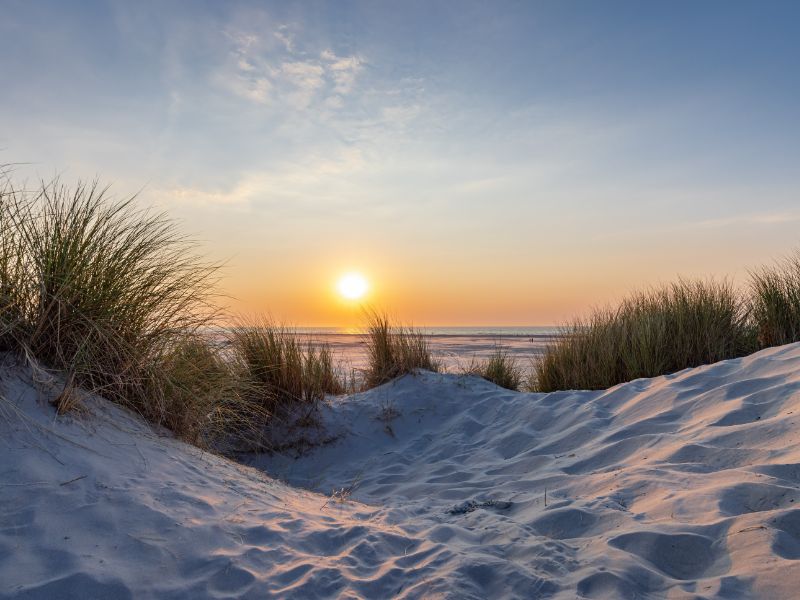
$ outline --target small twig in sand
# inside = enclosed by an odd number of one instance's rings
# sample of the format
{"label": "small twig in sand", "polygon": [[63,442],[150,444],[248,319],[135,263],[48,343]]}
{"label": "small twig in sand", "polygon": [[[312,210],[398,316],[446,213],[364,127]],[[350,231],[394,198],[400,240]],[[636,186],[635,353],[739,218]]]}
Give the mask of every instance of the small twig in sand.
{"label": "small twig in sand", "polygon": [[758,530],[766,530],[767,528],[763,525],[754,525],[756,526],[747,527],[743,529],[734,532],[730,535],[733,535],[746,532]]}
{"label": "small twig in sand", "polygon": [[61,392],[54,398],[50,400],[50,404],[55,407],[58,415],[62,415],[66,413],[71,412],[79,405],[80,400],[75,383],[75,373],[72,369],[68,375]]}
{"label": "small twig in sand", "polygon": [[346,502],[359,482],[363,474],[363,470],[356,474],[351,484],[347,488],[343,487],[339,490],[333,489],[331,495],[320,508],[320,510],[325,509],[332,500],[334,500],[341,503]]}
{"label": "small twig in sand", "polygon": [[58,485],[63,486],[64,486],[69,484],[83,479],[87,477],[89,475],[81,475],[70,480],[63,482]]}

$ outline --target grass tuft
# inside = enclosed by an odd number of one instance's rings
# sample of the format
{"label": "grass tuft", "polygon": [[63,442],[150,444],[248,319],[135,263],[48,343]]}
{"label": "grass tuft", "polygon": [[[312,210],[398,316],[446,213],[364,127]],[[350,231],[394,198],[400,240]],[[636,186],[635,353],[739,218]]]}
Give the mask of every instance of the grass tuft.
{"label": "grass tuft", "polygon": [[15,207],[24,202],[9,178],[9,169],[0,166],[0,352],[17,349],[17,339],[23,326],[23,309],[26,290],[30,291],[30,283],[26,277],[20,232],[15,225]]}
{"label": "grass tuft", "polygon": [[315,403],[323,401],[327,395],[342,394],[346,389],[337,371],[332,352],[326,344],[316,348],[312,341],[304,344],[295,332],[268,321],[263,321],[256,324],[243,324],[232,329],[229,340],[232,356],[240,371],[248,383],[254,401],[273,416],[282,416],[293,407],[302,404],[311,406]]}
{"label": "grass tuft", "polygon": [[183,439],[200,447],[224,452],[234,450],[259,449],[262,445],[263,428],[270,416],[253,398],[252,390],[219,345],[214,343],[208,334],[200,334],[182,338],[163,358],[161,366],[165,388],[163,394],[167,403],[165,426],[181,435]]}
{"label": "grass tuft", "polygon": [[474,363],[468,367],[467,373],[479,376],[499,386],[510,390],[519,391],[524,378],[522,369],[515,358],[511,355],[507,349],[501,346],[497,346],[491,356],[486,360],[482,362]]}
{"label": "grass tuft", "polygon": [[775,265],[751,272],[751,315],[756,328],[758,341],[761,347],[781,345],[800,341],[800,250]]}
{"label": "grass tuft", "polygon": [[363,385],[367,389],[372,388],[405,374],[419,369],[438,371],[440,366],[432,358],[428,342],[422,333],[410,327],[395,325],[385,313],[372,311],[367,314],[367,325],[366,342],[368,358],[368,366],[364,375]]}
{"label": "grass tuft", "polygon": [[31,357],[46,367],[67,374],[69,385],[58,401],[60,411],[74,405],[73,385],[134,409],[151,422],[171,428],[177,435],[198,443],[217,435],[225,424],[238,429],[246,415],[230,416],[241,406],[227,394],[233,383],[211,348],[201,344],[200,333],[214,321],[215,313],[211,302],[217,269],[196,257],[193,245],[177,232],[172,220],[137,208],[134,198],[115,202],[97,183],[69,187],[56,180],[32,191],[13,187],[6,171],[0,191],[0,350],[13,350]]}
{"label": "grass tuft", "polygon": [[543,392],[570,389],[603,389],[641,377],[652,377],[747,354],[756,350],[756,342],[743,303],[728,282],[682,280],[668,286],[631,295],[616,308],[595,310],[586,320],[577,320],[565,328],[562,334],[534,364],[535,389]]}

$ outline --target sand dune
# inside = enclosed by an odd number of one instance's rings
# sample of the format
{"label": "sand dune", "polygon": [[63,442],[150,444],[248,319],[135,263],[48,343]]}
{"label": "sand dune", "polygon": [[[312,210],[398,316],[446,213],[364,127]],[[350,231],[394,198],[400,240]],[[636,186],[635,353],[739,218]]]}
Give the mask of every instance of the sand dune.
{"label": "sand dune", "polygon": [[503,390],[477,378],[427,373],[406,377],[369,392],[335,400],[321,415],[326,434],[337,440],[305,454],[245,457],[252,467],[238,465],[153,433],[134,417],[100,400],[89,402],[89,413],[56,419],[24,370],[9,366],[4,376],[0,441],[0,596],[30,598],[431,597],[464,598],[795,598],[800,573],[800,421],[800,345],[791,345],[665,377],[635,381],[606,391],[523,394]]}

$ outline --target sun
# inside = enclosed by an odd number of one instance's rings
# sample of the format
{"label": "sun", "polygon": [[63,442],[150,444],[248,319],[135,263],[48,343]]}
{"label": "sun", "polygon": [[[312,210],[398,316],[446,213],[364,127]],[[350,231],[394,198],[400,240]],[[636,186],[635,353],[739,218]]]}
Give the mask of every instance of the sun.
{"label": "sun", "polygon": [[341,296],[350,300],[357,300],[363,297],[367,293],[369,286],[367,280],[360,274],[356,272],[352,272],[344,275],[340,278],[337,284],[337,288]]}

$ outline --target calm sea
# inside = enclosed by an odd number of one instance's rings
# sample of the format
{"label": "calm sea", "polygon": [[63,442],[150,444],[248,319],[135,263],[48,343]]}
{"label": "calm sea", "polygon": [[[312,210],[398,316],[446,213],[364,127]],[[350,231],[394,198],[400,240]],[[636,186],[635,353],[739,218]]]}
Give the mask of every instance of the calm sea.
{"label": "calm sea", "polygon": [[[471,326],[467,327],[414,327],[428,336],[480,336],[503,337],[533,337],[542,336],[551,337],[559,332],[558,327],[549,326],[504,327],[490,326]],[[313,334],[323,334],[358,335],[364,331],[356,328],[332,327],[293,327],[298,333]]]}
{"label": "calm sea", "polygon": [[[457,371],[468,366],[473,361],[479,361],[488,358],[499,345],[525,366],[550,342],[559,334],[559,328],[550,326],[512,327],[422,327],[416,328],[428,337],[433,355],[450,371]],[[339,359],[347,368],[360,369],[364,367],[366,362],[365,342],[363,332],[357,329],[337,328],[309,328],[297,327],[296,331],[316,343],[329,345]]]}

